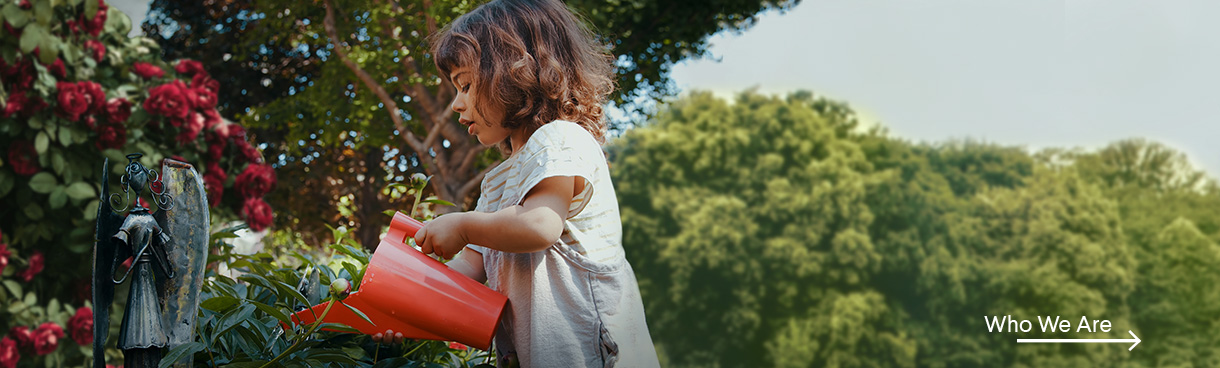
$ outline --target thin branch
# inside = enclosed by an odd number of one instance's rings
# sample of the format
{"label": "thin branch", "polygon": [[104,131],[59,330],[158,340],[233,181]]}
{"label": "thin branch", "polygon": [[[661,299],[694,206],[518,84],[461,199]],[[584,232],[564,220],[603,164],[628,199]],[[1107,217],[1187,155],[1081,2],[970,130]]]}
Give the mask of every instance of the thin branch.
{"label": "thin branch", "polygon": [[334,10],[330,0],[323,0],[326,11],[323,25],[331,43],[340,59],[361,81],[367,87],[380,99],[387,109],[391,119],[403,138],[409,146],[423,157],[427,156],[427,147],[420,141],[416,135],[407,128],[401,116],[401,111],[383,87],[365,71],[349,58],[340,42],[335,26],[334,17]]}

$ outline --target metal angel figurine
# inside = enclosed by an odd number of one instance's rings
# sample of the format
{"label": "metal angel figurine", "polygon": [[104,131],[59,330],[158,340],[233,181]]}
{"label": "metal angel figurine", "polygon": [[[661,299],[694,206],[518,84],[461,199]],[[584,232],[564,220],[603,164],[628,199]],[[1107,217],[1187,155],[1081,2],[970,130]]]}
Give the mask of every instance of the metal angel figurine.
{"label": "metal angel figurine", "polygon": [[[189,164],[165,159],[160,174],[139,164],[140,154],[130,154],[120,181],[123,194],[109,192],[109,162],[104,163],[101,203],[98,210],[93,283],[94,325],[94,367],[105,367],[104,349],[108,335],[110,305],[113,301],[115,285],[129,282],[128,300],[116,346],[124,353],[124,367],[157,367],[165,350],[192,341],[199,290],[202,285],[202,272],[206,261],[209,223],[206,195],[196,171]],[[145,188],[149,189],[151,199],[158,212],[144,207],[139,199]],[[122,271],[118,265],[129,259],[133,262],[128,269]],[[191,365],[188,359],[177,363],[182,366]],[[125,215],[119,214],[129,207],[130,211]]]}

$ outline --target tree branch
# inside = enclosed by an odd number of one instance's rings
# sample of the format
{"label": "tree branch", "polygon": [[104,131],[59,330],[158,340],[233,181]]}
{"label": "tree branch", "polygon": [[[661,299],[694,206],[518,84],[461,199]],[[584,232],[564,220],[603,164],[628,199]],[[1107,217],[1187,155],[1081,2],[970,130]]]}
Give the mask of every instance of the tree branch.
{"label": "tree branch", "polygon": [[334,17],[334,10],[330,0],[323,0],[326,12],[323,24],[329,40],[340,59],[361,81],[369,89],[380,99],[387,109],[391,119],[405,141],[421,157],[427,157],[427,148],[414,133],[407,128],[401,116],[401,111],[381,85],[376,82],[370,75],[349,58],[340,42],[335,26]]}

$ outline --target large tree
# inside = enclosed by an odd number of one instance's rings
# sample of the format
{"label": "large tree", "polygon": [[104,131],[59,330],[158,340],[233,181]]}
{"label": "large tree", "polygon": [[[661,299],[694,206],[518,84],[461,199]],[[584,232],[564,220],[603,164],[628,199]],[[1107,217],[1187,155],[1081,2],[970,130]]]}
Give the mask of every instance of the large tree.
{"label": "large tree", "polygon": [[697,93],[660,112],[652,123],[628,132],[611,147],[612,166],[623,214],[624,247],[639,276],[651,331],[662,355],[673,366],[702,366],[714,361],[724,366],[929,366],[934,367],[1119,365],[1121,346],[1014,345],[1012,338],[1040,336],[987,332],[983,316],[1005,316],[1034,320],[1038,316],[1083,316],[1110,320],[1119,335],[1133,327],[1126,304],[1135,284],[1136,262],[1123,236],[1116,207],[1094,186],[1074,173],[1040,167],[1021,149],[971,142],[916,146],[877,131],[861,132],[849,107],[800,92],[781,98],[745,93],[732,103]]}
{"label": "large tree", "polygon": [[[257,138],[270,144],[267,151],[286,182],[304,182],[293,190],[277,193],[287,206],[281,225],[318,229],[327,223],[359,227],[363,244],[371,245],[388,219],[380,213],[404,206],[386,186],[418,171],[432,176],[436,197],[458,204],[441,212],[470,207],[482,174],[500,158],[467,136],[447,107],[453,91],[440,85],[424,39],[455,17],[475,7],[475,1],[320,1],[307,8],[294,1],[213,0],[201,2],[156,0],[144,25],[145,33],[161,40],[168,56],[190,56],[207,60],[213,75],[234,88],[220,96],[224,115],[252,125]],[[636,96],[658,97],[668,95],[668,68],[673,62],[706,53],[706,37],[722,30],[739,30],[749,26],[757,13],[767,9],[786,9],[797,2],[788,0],[720,0],[713,2],[630,1],[626,2],[579,1],[568,4],[586,17],[618,58],[619,103],[634,101]],[[337,203],[346,197],[349,211],[317,203]]]}

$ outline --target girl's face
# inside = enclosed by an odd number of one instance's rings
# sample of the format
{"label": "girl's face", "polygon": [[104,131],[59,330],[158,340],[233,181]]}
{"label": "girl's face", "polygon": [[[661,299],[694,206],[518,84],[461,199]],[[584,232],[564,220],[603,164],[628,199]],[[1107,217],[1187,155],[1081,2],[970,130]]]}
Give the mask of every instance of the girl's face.
{"label": "girl's face", "polygon": [[460,67],[451,72],[450,79],[456,88],[457,92],[450,106],[452,110],[460,114],[460,123],[468,127],[468,133],[476,136],[480,143],[488,146],[495,145],[509,138],[511,131],[501,125],[504,113],[489,106],[482,106],[478,109],[474,109],[475,97],[475,83],[476,75],[474,71],[467,67]]}

